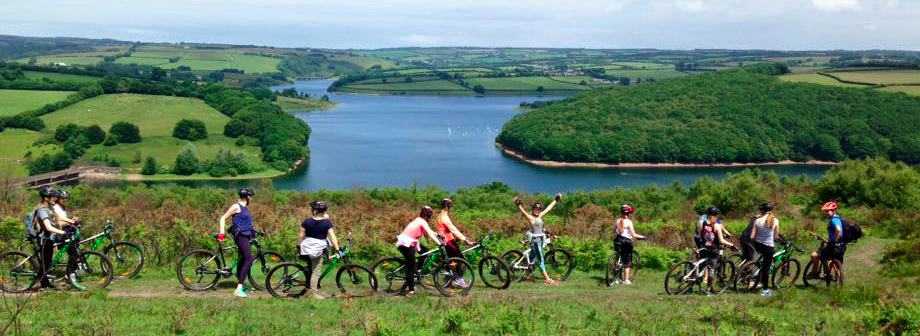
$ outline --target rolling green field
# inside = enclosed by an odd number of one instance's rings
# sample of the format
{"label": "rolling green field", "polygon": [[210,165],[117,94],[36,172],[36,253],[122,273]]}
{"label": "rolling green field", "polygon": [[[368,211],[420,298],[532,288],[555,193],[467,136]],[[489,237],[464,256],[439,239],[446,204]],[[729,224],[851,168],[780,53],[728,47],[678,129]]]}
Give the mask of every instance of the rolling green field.
{"label": "rolling green field", "polygon": [[367,84],[347,85],[345,89],[376,91],[469,91],[469,89],[450,81],[444,80],[436,80],[434,81],[414,82],[410,83],[400,82],[385,84]]}
{"label": "rolling green field", "polygon": [[920,96],[920,86],[889,86],[885,87],[879,88],[877,90],[889,92],[902,92],[907,94]]}
{"label": "rolling green field", "polygon": [[[174,138],[170,136],[145,136],[140,143],[126,144],[120,144],[110,147],[98,145],[90,148],[79,162],[91,162],[93,158],[106,156],[117,159],[128,172],[138,173],[144,162],[132,162],[138,154],[143,160],[150,156],[155,158],[159,165],[173,166],[176,156],[188,146],[189,141]],[[234,144],[236,139],[226,137],[221,134],[209,134],[207,139],[195,141],[193,145],[201,160],[214,158],[220,149],[229,150],[235,153],[242,152],[251,166],[261,166],[261,152],[259,148],[254,146],[238,146]],[[140,125],[142,136],[144,136],[144,125]]]}
{"label": "rolling green field", "polygon": [[920,84],[920,70],[875,70],[873,71],[843,71],[831,72],[829,73],[843,80],[865,83],[882,84]]}
{"label": "rolling green field", "polygon": [[55,145],[49,145],[38,147],[32,147],[32,144],[46,135],[42,133],[21,129],[9,128],[0,133],[0,180],[8,177],[15,178],[28,176],[28,172],[23,164],[20,162],[27,153],[31,152],[33,158],[42,155],[40,154],[55,152],[59,147]]}
{"label": "rolling green field", "polygon": [[48,91],[26,90],[0,90],[0,116],[6,116],[13,115],[39,108],[47,104],[63,100],[74,92],[66,91]]}
{"label": "rolling green field", "polygon": [[[167,46],[142,46],[129,57],[118,58],[115,62],[119,64],[133,64],[157,66],[166,69],[172,69],[182,66],[188,66],[194,71],[214,71],[229,68],[242,70],[247,73],[258,73],[277,72],[281,59],[277,58],[243,54],[247,50],[233,49],[186,49]],[[178,62],[170,63],[169,58],[179,58]]]}
{"label": "rolling green field", "polygon": [[287,111],[313,111],[334,108],[336,104],[332,102],[315,99],[302,99],[278,96],[275,104]]}
{"label": "rolling green field", "polygon": [[487,91],[492,90],[527,91],[536,91],[539,86],[543,86],[545,90],[589,90],[587,86],[577,84],[555,81],[546,77],[510,77],[508,78],[475,78],[467,79],[469,86],[482,85]]}
{"label": "rolling green field", "polygon": [[23,71],[26,77],[32,79],[40,79],[47,78],[56,81],[62,81],[82,83],[86,83],[95,82],[100,80],[103,78],[91,76],[69,74],[49,72],[30,71],[26,70],[28,71]]}
{"label": "rolling green field", "polygon": [[334,54],[329,57],[329,59],[334,60],[343,61],[359,65],[365,69],[369,69],[375,65],[380,65],[384,69],[389,69],[397,67],[396,62],[390,60],[366,57],[359,56],[341,55]]}
{"label": "rolling green field", "polygon": [[116,59],[115,62],[117,64],[131,64],[146,65],[157,66],[163,64],[169,63],[169,60],[166,58],[158,58],[136,57],[125,57]]}
{"label": "rolling green field", "polygon": [[[39,56],[37,60],[36,64],[43,65],[50,63],[62,63],[70,65],[94,65],[98,63],[103,61],[103,57],[74,57],[52,56]],[[19,59],[15,62],[24,63],[29,62],[29,59]]]}
{"label": "rolling green field", "polygon": [[686,73],[680,72],[673,69],[651,70],[623,70],[611,69],[606,71],[607,76],[627,77],[634,81],[637,78],[641,78],[644,80],[648,78],[653,78],[656,80],[681,77],[688,75]]}
{"label": "rolling green field", "polygon": [[813,73],[809,73],[805,74],[798,74],[779,76],[780,80],[791,82],[801,82],[836,86],[845,87],[864,88],[868,86],[864,85],[844,83],[830,77]]}

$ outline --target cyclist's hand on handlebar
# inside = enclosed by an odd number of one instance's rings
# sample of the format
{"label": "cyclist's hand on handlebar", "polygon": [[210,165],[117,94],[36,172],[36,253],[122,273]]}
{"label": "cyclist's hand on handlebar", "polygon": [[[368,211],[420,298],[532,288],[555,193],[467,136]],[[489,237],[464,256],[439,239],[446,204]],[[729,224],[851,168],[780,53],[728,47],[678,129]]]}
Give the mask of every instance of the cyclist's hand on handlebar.
{"label": "cyclist's hand on handlebar", "polygon": [[345,253],[344,249],[339,249],[338,251],[338,255],[340,258],[344,258],[345,254]]}
{"label": "cyclist's hand on handlebar", "polygon": [[226,237],[225,233],[220,233],[219,235],[218,233],[217,240],[222,242],[223,241],[224,241]]}
{"label": "cyclist's hand on handlebar", "polygon": [[477,244],[473,241],[469,239],[466,239],[465,242],[466,244],[470,245],[474,245]]}
{"label": "cyclist's hand on handlebar", "polygon": [[737,252],[739,250],[737,246],[732,245],[731,247],[730,245],[730,249],[734,252]]}

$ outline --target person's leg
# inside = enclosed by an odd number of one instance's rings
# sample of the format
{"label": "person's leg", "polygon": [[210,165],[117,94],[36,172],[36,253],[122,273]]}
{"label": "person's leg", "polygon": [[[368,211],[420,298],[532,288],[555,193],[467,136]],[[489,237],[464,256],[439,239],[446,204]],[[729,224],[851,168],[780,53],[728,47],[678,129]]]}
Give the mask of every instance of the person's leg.
{"label": "person's leg", "polygon": [[399,251],[403,256],[404,261],[405,259],[405,267],[406,287],[404,290],[408,292],[414,292],[415,287],[416,265],[416,252],[415,248],[408,247],[402,246],[397,247]]}
{"label": "person's leg", "polygon": [[430,250],[425,246],[420,243],[418,244],[419,248],[417,251],[413,248],[413,255],[417,255],[416,260],[416,264],[415,266],[416,270],[421,267],[425,265],[425,263],[430,256],[430,255],[421,256]]}
{"label": "person's leg", "polygon": [[310,258],[311,264],[312,265],[311,272],[310,285],[310,289],[314,298],[325,298],[318,294],[319,286],[319,281],[322,270],[322,266],[324,257],[324,254],[320,254],[319,256]]}
{"label": "person's leg", "polygon": [[237,279],[238,281],[237,292],[243,292],[244,284],[250,273],[251,267],[254,261],[249,238],[238,233],[234,239],[238,247],[240,262],[237,266]]}
{"label": "person's leg", "polygon": [[814,278],[818,277],[818,275],[820,268],[820,254],[823,251],[819,250],[817,251],[812,253],[811,256],[812,264],[813,266],[810,272],[810,274],[804,276],[810,276],[808,277]]}
{"label": "person's leg", "polygon": [[[446,246],[447,258],[458,258],[463,259],[463,255],[459,248],[460,241],[457,239],[448,242]],[[464,270],[461,268],[456,268],[452,270],[457,277],[457,285],[461,286],[465,286],[465,283],[462,278]]]}
{"label": "person's leg", "polygon": [[770,268],[772,264],[773,260],[774,248],[764,244],[756,243],[755,246],[758,252],[762,257],[760,272],[760,280],[763,290],[769,290],[769,284]]}
{"label": "person's leg", "polygon": [[50,239],[42,238],[40,245],[41,265],[40,284],[42,288],[48,288],[53,286],[47,276],[50,272],[51,264],[54,252],[54,242]]}
{"label": "person's leg", "polygon": [[633,249],[633,245],[630,243],[621,244],[620,251],[624,269],[624,280],[627,285],[631,283],[630,279],[631,273]]}

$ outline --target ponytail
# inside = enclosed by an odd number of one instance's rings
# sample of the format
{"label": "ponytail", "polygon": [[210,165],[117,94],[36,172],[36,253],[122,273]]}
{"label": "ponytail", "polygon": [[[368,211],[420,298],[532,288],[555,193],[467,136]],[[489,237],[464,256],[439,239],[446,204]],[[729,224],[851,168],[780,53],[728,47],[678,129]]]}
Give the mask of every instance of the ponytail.
{"label": "ponytail", "polygon": [[767,218],[766,219],[766,226],[771,229],[773,229],[775,225],[775,217],[772,211],[766,213]]}

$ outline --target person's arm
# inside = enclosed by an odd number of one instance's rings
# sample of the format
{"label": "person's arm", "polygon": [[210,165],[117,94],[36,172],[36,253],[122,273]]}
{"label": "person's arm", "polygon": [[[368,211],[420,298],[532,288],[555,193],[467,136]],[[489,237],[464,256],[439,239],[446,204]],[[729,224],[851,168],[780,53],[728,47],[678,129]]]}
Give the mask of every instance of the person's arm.
{"label": "person's arm", "polygon": [[780,237],[779,220],[774,218],[774,238],[776,238]]}
{"label": "person's arm", "polygon": [[298,244],[302,244],[302,243],[305,238],[305,227],[304,229],[301,225],[299,232],[298,239]]}
{"label": "person's arm", "polygon": [[333,228],[330,228],[327,232],[328,238],[337,253],[340,249],[340,247],[338,242],[337,237]]}
{"label": "person's arm", "polygon": [[756,222],[752,227],[751,233],[749,237],[752,240],[754,240],[757,232],[757,227]]}
{"label": "person's arm", "polygon": [[553,201],[549,204],[545,210],[540,213],[540,218],[549,213],[554,207],[557,203],[557,201],[561,199],[562,197],[561,193],[555,196]]}
{"label": "person's arm", "polygon": [[42,224],[44,225],[46,231],[58,234],[59,235],[65,235],[66,233],[65,231],[58,229],[54,227],[51,219],[50,218],[46,218],[42,220]]}
{"label": "person's arm", "polygon": [[464,241],[469,241],[466,236],[463,235],[455,226],[450,219],[449,216],[443,216],[445,217],[441,218],[442,222],[447,226],[450,232],[458,238]]}
{"label": "person's arm", "polygon": [[54,205],[53,209],[55,216],[58,221],[58,223],[62,225],[62,226],[67,225],[72,225],[76,223],[77,218],[72,219],[68,218],[66,214],[63,210],[59,205]]}
{"label": "person's arm", "polygon": [[720,244],[725,245],[732,247],[735,245],[731,243],[725,239],[723,234],[722,225],[720,224],[714,224],[719,226],[719,227],[716,231],[715,229]]}
{"label": "person's arm", "polygon": [[533,216],[524,209],[523,204],[516,196],[515,200],[515,204],[516,203],[519,210],[528,220],[533,221]]}
{"label": "person's arm", "polygon": [[422,223],[423,230],[424,229],[425,230],[431,240],[439,245],[443,244],[442,243],[438,238],[436,233],[430,228],[427,222],[428,221],[426,221]]}
{"label": "person's arm", "polygon": [[835,240],[832,242],[828,242],[831,243],[838,243],[842,238],[842,221],[838,218],[836,217],[832,219],[832,220],[836,234],[835,235]]}
{"label": "person's arm", "polygon": [[631,231],[632,236],[637,238],[638,239],[644,239],[647,237],[637,234],[634,228],[634,225],[632,221],[628,221],[623,223],[624,227],[624,231],[627,230]]}
{"label": "person's arm", "polygon": [[731,239],[732,235],[727,229],[725,226],[720,224],[721,230],[724,236]]}
{"label": "person's arm", "polygon": [[219,233],[221,240],[225,234],[225,223],[227,218],[240,212],[240,207],[238,203],[236,203],[229,207],[229,208],[221,217],[219,221],[220,222]]}

